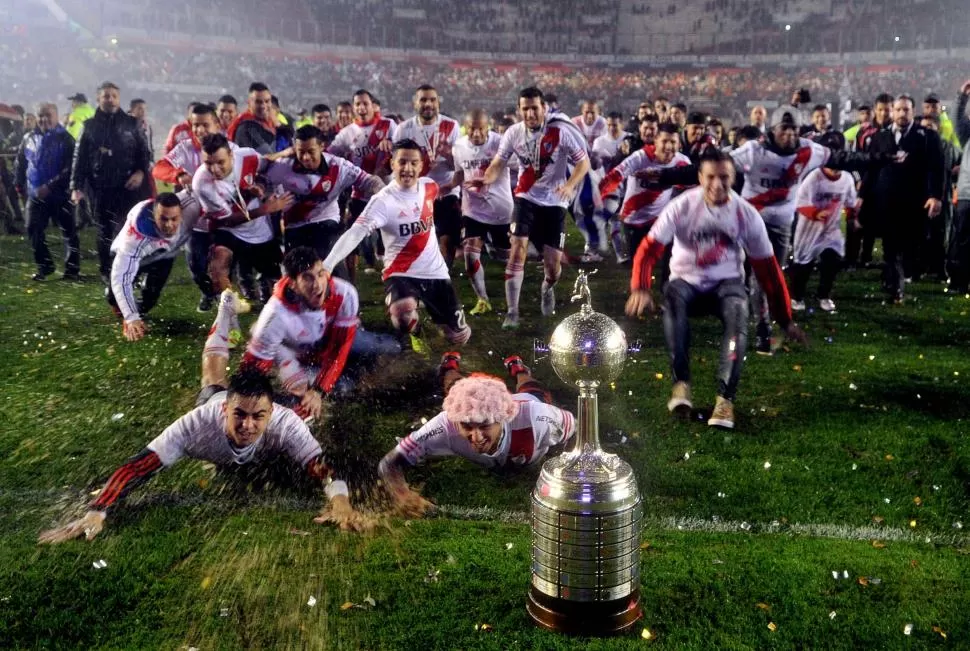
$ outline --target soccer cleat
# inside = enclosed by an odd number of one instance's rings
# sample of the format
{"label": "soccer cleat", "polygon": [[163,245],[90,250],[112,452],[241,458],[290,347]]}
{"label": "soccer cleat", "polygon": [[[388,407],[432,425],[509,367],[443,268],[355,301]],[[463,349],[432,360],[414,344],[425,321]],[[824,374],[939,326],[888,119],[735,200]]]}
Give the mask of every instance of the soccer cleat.
{"label": "soccer cleat", "polygon": [[519,328],[519,318],[518,313],[508,312],[502,324],[502,330],[514,330]]}
{"label": "soccer cleat", "polygon": [[772,354],[771,340],[770,336],[765,337],[759,335],[756,339],[756,353],[760,355],[771,356]]}
{"label": "soccer cleat", "polygon": [[680,381],[674,384],[670,398],[667,404],[668,410],[679,415],[685,415],[689,414],[692,408],[691,395],[691,389],[688,383]]}
{"label": "soccer cleat", "polygon": [[804,300],[800,300],[792,299],[791,302],[791,307],[792,311],[803,311],[807,308]]}
{"label": "soccer cleat", "polygon": [[439,367],[439,375],[443,375],[447,371],[451,370],[456,371],[460,371],[461,353],[456,351],[451,351],[443,354]]}
{"label": "soccer cleat", "polygon": [[715,406],[711,416],[708,421],[708,426],[730,429],[734,429],[734,415],[733,402],[721,396],[717,396]]}
{"label": "soccer cleat", "polygon": [[831,299],[825,298],[820,300],[819,306],[823,311],[831,313],[836,311],[836,305]]}
{"label": "soccer cleat", "polygon": [[213,305],[216,299],[212,296],[207,295],[203,295],[200,299],[199,303],[197,307],[197,312],[203,313],[211,311]]}
{"label": "soccer cleat", "polygon": [[481,315],[488,313],[492,311],[492,307],[489,301],[483,298],[479,298],[475,306],[470,310],[469,309],[469,314],[476,316]]}
{"label": "soccer cleat", "polygon": [[429,349],[425,342],[418,336],[412,333],[408,335],[412,351],[421,356],[426,358],[429,357]]}
{"label": "soccer cleat", "polygon": [[49,274],[47,273],[38,271],[38,272],[32,275],[31,278],[34,281],[41,282],[46,280]]}
{"label": "soccer cleat", "polygon": [[524,363],[521,357],[517,355],[513,355],[504,359],[503,363],[510,376],[514,379],[520,374],[525,373],[531,374],[530,369]]}
{"label": "soccer cleat", "polygon": [[629,255],[620,254],[616,256],[616,260],[618,265],[625,265],[629,263],[631,259]]}
{"label": "soccer cleat", "polygon": [[550,287],[549,289],[541,293],[541,312],[543,316],[550,316],[555,314],[555,294],[554,287]]}
{"label": "soccer cleat", "polygon": [[581,263],[594,263],[603,261],[603,256],[597,252],[592,250],[586,250],[579,259]]}

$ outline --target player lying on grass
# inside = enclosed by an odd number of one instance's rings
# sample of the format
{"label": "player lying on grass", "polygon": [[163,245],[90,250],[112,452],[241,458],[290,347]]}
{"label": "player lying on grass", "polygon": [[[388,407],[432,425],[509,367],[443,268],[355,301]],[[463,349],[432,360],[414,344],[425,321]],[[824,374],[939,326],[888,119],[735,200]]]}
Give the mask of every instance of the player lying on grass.
{"label": "player lying on grass", "polygon": [[314,522],[321,523],[332,522],[344,530],[362,531],[373,526],[370,519],[352,508],[346,482],[333,479],[331,470],[324,461],[321,447],[302,420],[290,409],[273,403],[271,383],[265,375],[250,371],[238,372],[226,383],[224,366],[222,378],[206,378],[210,384],[222,383],[226,390],[212,395],[206,402],[178,419],[111,475],[104,487],[90,504],[84,516],[61,527],[41,532],[39,543],[58,543],[83,536],[90,541],[102,531],[108,512],[134,488],[144,483],[160,470],[171,466],[184,457],[194,458],[227,468],[269,463],[281,457],[287,457],[301,467],[311,478],[324,484],[328,504]]}
{"label": "player lying on grass", "polygon": [[507,358],[504,363],[509,374],[516,382],[516,393],[511,393],[502,380],[482,373],[464,377],[460,370],[460,353],[453,352],[444,354],[439,371],[446,395],[442,412],[402,440],[381,461],[378,470],[398,512],[407,517],[419,517],[435,506],[407,485],[403,470],[430,457],[460,456],[485,468],[498,469],[516,469],[535,464],[542,460],[551,447],[569,440],[575,430],[575,418],[570,412],[551,405],[549,393],[531,374],[518,355]]}
{"label": "player lying on grass", "polygon": [[[276,284],[272,296],[265,304],[252,331],[241,366],[269,375],[275,370],[283,389],[300,403],[296,411],[303,417],[317,417],[321,413],[323,397],[333,392],[340,382],[351,383],[344,371],[357,368],[379,354],[398,354],[402,348],[394,337],[365,331],[359,328],[359,301],[357,291],[349,282],[336,278],[328,278],[323,269],[323,263],[315,248],[297,247],[287,253],[283,261],[285,277]],[[226,290],[221,297],[217,315],[205,344],[203,355],[203,377],[219,377],[229,363],[229,349],[240,300],[231,290]],[[210,394],[223,390],[225,386],[218,383],[213,387],[204,384],[203,400]]]}

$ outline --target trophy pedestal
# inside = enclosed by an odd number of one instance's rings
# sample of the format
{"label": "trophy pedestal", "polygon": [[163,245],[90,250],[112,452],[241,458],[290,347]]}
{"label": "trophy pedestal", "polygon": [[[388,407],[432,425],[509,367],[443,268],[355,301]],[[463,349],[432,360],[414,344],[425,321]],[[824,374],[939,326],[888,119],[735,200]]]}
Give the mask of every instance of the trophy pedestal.
{"label": "trophy pedestal", "polygon": [[528,597],[527,610],[535,624],[545,629],[573,635],[596,636],[620,635],[628,631],[642,616],[639,588],[624,598],[603,602],[578,602],[547,596],[531,586]]}

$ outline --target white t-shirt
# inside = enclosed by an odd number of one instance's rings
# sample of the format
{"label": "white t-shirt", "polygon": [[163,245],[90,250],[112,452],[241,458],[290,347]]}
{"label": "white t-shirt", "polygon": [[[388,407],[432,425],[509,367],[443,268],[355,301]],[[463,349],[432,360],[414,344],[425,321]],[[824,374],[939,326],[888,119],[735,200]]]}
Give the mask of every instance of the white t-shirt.
{"label": "white t-shirt", "polygon": [[[193,194],[199,201],[206,219],[218,223],[219,219],[224,219],[243,210],[252,211],[260,207],[260,200],[254,196],[247,199],[248,193],[257,183],[257,176],[266,169],[268,161],[251,148],[238,148],[232,151],[233,169],[227,177],[221,180],[217,179],[203,166],[198,168],[193,176],[192,189]],[[242,241],[252,244],[259,244],[273,240],[274,235],[268,216],[263,215],[233,227],[217,227],[229,232]]]}
{"label": "white t-shirt", "polygon": [[339,222],[341,217],[339,211],[339,197],[346,189],[351,187],[358,189],[370,178],[369,174],[347,160],[327,153],[322,153],[325,170],[307,170],[294,158],[285,158],[271,163],[266,172],[266,177],[273,186],[280,187],[294,195],[295,201],[292,207],[284,213],[284,221],[287,229],[299,228],[308,224],[329,221]]}
{"label": "white t-shirt", "polygon": [[551,447],[569,439],[575,433],[575,417],[569,412],[543,402],[531,394],[515,394],[514,398],[519,408],[518,412],[509,423],[504,424],[496,451],[489,455],[480,453],[472,447],[448,418],[445,412],[441,412],[416,431],[400,441],[395,450],[414,466],[429,457],[459,456],[486,468],[530,465],[540,461]]}
{"label": "white t-shirt", "polygon": [[[839,176],[834,180],[830,178],[820,168],[809,173],[797,191],[796,204],[799,213],[794,240],[794,260],[796,264],[810,264],[826,249],[831,249],[837,252],[840,256],[844,255],[844,237],[840,227],[842,210],[856,208],[858,201],[853,176],[846,172],[838,172]],[[803,209],[810,213],[823,209],[830,213],[828,217],[822,220],[803,214]]]}
{"label": "white t-shirt", "polygon": [[566,208],[568,203],[557,194],[555,189],[564,184],[568,177],[568,165],[575,165],[588,158],[585,139],[572,123],[566,120],[549,118],[544,128],[533,131],[528,130],[524,122],[510,126],[503,136],[496,156],[506,162],[514,155],[520,160],[519,180],[514,193],[516,197],[525,199],[542,206],[555,206]]}
{"label": "white t-shirt", "polygon": [[691,165],[690,159],[682,153],[675,153],[670,162],[661,164],[655,159],[655,149],[653,145],[648,145],[632,153],[614,168],[615,172],[627,179],[624,199],[620,212],[620,220],[631,226],[642,226],[654,221],[674,196],[675,188],[671,186],[665,187],[658,186],[635,176],[638,171],[653,169],[669,169]]}
{"label": "white t-shirt", "polygon": [[[411,139],[420,145],[424,162],[421,175],[429,177],[440,186],[450,182],[452,178],[454,167],[452,156],[453,149],[460,135],[459,125],[454,119],[440,114],[432,125],[421,125],[417,117],[413,117],[396,126],[393,141],[397,142],[406,139]],[[460,188],[455,187],[447,196],[459,196]]]}
{"label": "white t-shirt", "polygon": [[828,161],[831,154],[829,149],[805,138],[800,138],[798,147],[793,154],[780,156],[770,151],[760,142],[751,140],[730,153],[736,164],[744,173],[744,184],[742,194],[761,214],[767,224],[791,225],[794,218],[795,206],[795,194],[798,184],[813,170],[822,166]]}
{"label": "white t-shirt", "polygon": [[616,156],[623,141],[630,134],[623,132],[615,139],[607,132],[597,138],[592,145],[592,152],[600,158],[604,165]]}
{"label": "white t-shirt", "polygon": [[[502,225],[510,223],[513,209],[513,201],[510,177],[510,170],[506,169],[502,176],[484,191],[477,191],[464,189],[462,193],[462,214],[485,224]],[[465,182],[481,179],[498,150],[501,136],[490,131],[486,143],[480,146],[473,145],[467,136],[461,138],[456,142],[453,152],[455,170],[463,171]]]}
{"label": "white t-shirt", "polygon": [[171,466],[184,456],[207,461],[220,465],[266,462],[282,454],[290,458],[302,467],[322,453],[321,446],[313,437],[303,420],[291,410],[274,403],[269,423],[264,433],[256,442],[248,454],[241,456],[233,447],[226,433],[225,394],[217,394],[205,404],[180,417],[146,446],[156,453],[164,466]]}
{"label": "white t-shirt", "polygon": [[363,226],[370,232],[380,230],[385,250],[383,280],[396,275],[422,279],[450,279],[449,271],[439,249],[433,218],[434,202],[437,196],[438,186],[433,180],[421,177],[413,188],[405,190],[394,180],[373,196],[355,223]]}
{"label": "white t-shirt", "polygon": [[724,280],[744,278],[743,264],[746,253],[757,260],[774,256],[764,221],[752,205],[731,190],[728,202],[720,206],[710,206],[704,201],[704,189],[695,186],[669,203],[661,213],[649,232],[649,237],[663,245],[673,243],[670,267],[671,279],[681,279],[702,291],[707,291]]}
{"label": "white t-shirt", "polygon": [[[340,130],[328,149],[328,152],[347,159],[355,165],[370,174],[377,174],[389,159],[389,154],[382,152],[378,149],[379,143],[384,140],[393,140],[395,129],[394,123],[386,118],[376,118],[370,124],[364,125],[352,123]],[[356,187],[352,194],[353,198],[362,199],[363,195]]]}

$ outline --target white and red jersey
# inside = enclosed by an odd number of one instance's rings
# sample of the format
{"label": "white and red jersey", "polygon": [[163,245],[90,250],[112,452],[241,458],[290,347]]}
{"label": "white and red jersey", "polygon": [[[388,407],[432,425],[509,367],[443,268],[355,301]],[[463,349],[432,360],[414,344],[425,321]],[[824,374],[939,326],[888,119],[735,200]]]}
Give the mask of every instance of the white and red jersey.
{"label": "white and red jersey", "polygon": [[[176,184],[181,174],[188,174],[191,178],[202,164],[202,153],[200,144],[193,138],[181,141],[153,166],[152,174],[155,179],[172,184]],[[195,224],[195,230],[205,232],[209,231],[207,218],[201,217]],[[230,140],[229,145],[230,151],[235,151],[239,147]],[[191,192],[191,186],[185,189]],[[186,205],[183,201],[183,210]]]}
{"label": "white and red jersey", "polygon": [[520,160],[520,170],[518,182],[514,192],[516,197],[526,199],[538,205],[567,208],[568,202],[560,197],[556,190],[566,182],[569,172],[569,165],[575,165],[588,158],[586,140],[575,126],[564,118],[555,116],[548,118],[543,128],[533,131],[529,130],[523,121],[510,126],[503,136],[496,156],[507,162],[513,154]]}
{"label": "white and red jersey", "polygon": [[664,163],[657,162],[654,145],[646,145],[626,158],[609,173],[603,188],[615,187],[623,179],[627,179],[624,200],[619,214],[621,221],[632,226],[644,226],[654,221],[671,200],[678,189],[672,186],[663,187],[637,176],[638,172],[654,169],[668,169],[689,166],[692,161],[682,153],[675,153],[671,161]]}
{"label": "white and red jersey", "polygon": [[515,467],[527,466],[541,461],[550,448],[571,438],[575,431],[575,418],[570,412],[543,402],[532,394],[523,393],[513,395],[519,410],[512,420],[503,425],[496,451],[491,454],[483,454],[474,449],[447,417],[446,413],[442,412],[399,442],[395,450],[413,466],[430,457],[459,456],[486,468]]}
{"label": "white and red jersey", "polygon": [[[624,140],[630,134],[623,132],[615,139],[607,132],[595,139],[591,149],[592,153],[599,158],[603,165],[607,166],[612,159],[617,155]],[[608,171],[612,168],[607,168]]]}
{"label": "white and red jersey", "polygon": [[746,253],[753,259],[772,258],[773,251],[763,219],[751,204],[732,191],[725,205],[712,206],[705,203],[703,187],[693,187],[672,201],[665,207],[649,232],[649,238],[662,245],[673,243],[670,265],[671,279],[682,279],[702,291],[708,291],[723,280],[744,279],[743,265]]}
{"label": "white and red jersey", "polygon": [[[382,140],[393,140],[395,129],[395,123],[388,118],[376,117],[369,123],[365,124],[354,122],[340,130],[327,151],[338,156],[345,158],[358,167],[370,174],[379,174],[390,159],[389,154],[380,151],[378,147]],[[352,194],[353,198],[362,199],[363,195],[356,188]]]}
{"label": "white and red jersey", "polygon": [[850,173],[836,171],[832,177],[822,169],[816,169],[809,174],[799,187],[796,198],[796,206],[798,217],[794,240],[794,263],[799,264],[811,264],[825,249],[831,249],[844,256],[844,238],[841,228],[841,217],[843,210],[852,211],[857,207],[858,201],[854,179]]}
{"label": "white and red jersey", "polygon": [[[498,181],[481,191],[464,188],[462,195],[462,214],[484,224],[501,225],[510,224],[513,208],[513,200],[510,176],[512,172],[507,168]],[[501,139],[500,134],[489,132],[487,141],[481,146],[474,145],[467,136],[461,138],[456,142],[453,153],[455,171],[463,171],[465,182],[482,179],[486,170],[497,153]]]}
{"label": "white and red jersey", "polygon": [[347,160],[327,153],[323,153],[321,165],[317,170],[307,170],[294,158],[284,158],[270,164],[265,175],[270,184],[293,194],[295,201],[293,205],[283,216],[287,229],[298,228],[307,224],[328,221],[340,222],[339,197],[347,188],[362,189],[369,179],[371,175]]}
{"label": "white and red jersey", "polygon": [[[154,218],[154,200],[145,200],[136,204],[128,213],[125,223],[111,244],[110,250],[113,255],[110,280],[113,295],[125,321],[135,321],[140,318],[134,292],[134,285],[140,266],[175,256],[179,250],[187,241],[194,225],[192,218],[186,219],[187,215],[183,213],[183,219],[177,232],[172,237],[165,237],[158,231]],[[179,193],[183,203],[190,199],[183,193]]]}
{"label": "white and red jersey", "polygon": [[592,149],[596,139],[607,133],[608,129],[608,124],[606,119],[602,116],[597,116],[592,125],[587,125],[582,115],[572,118],[572,123],[578,127],[586,140],[588,149]]}
{"label": "white and red jersey", "polygon": [[231,442],[227,435],[225,406],[226,399],[224,395],[214,397],[205,404],[184,415],[169,426],[146,446],[157,455],[164,466],[171,466],[184,456],[221,465],[268,462],[282,454],[288,457],[302,467],[322,454],[322,449],[301,418],[290,409],[275,403],[266,430],[260,438],[242,454]]}
{"label": "white and red jersey", "polygon": [[330,278],[324,303],[319,310],[308,309],[290,287],[291,279],[285,277],[276,284],[273,295],[262,309],[256,323],[253,327],[244,358],[244,364],[254,364],[266,374],[275,366],[279,369],[280,379],[287,389],[288,379],[305,378],[304,369],[311,367],[316,368],[317,384],[323,391],[330,391],[342,372],[359,320],[359,300],[357,291],[349,282],[335,278]]}
{"label": "white and red jersey", "polygon": [[795,206],[795,193],[799,184],[811,171],[825,164],[831,155],[830,149],[801,137],[797,149],[791,155],[781,156],[771,151],[762,142],[751,140],[730,153],[736,164],[744,174],[744,183],[742,194],[761,214],[766,223],[790,226],[794,218]]}
{"label": "white and red jersey", "polygon": [[356,221],[370,232],[380,230],[385,250],[383,276],[385,280],[393,276],[401,276],[423,279],[450,279],[449,271],[439,249],[433,218],[434,202],[437,197],[438,186],[432,179],[421,177],[413,188],[405,189],[393,180],[372,198]]}
{"label": "white and red jersey", "polygon": [[167,154],[178,144],[183,141],[192,139],[192,125],[187,120],[179,123],[172,126],[168,134],[164,147],[164,153]]}
{"label": "white and red jersey", "polygon": [[217,179],[203,166],[199,167],[193,176],[192,193],[200,202],[204,216],[210,221],[210,227],[229,231],[237,238],[247,243],[258,244],[270,241],[275,237],[268,216],[261,216],[233,227],[219,227],[219,220],[257,209],[260,205],[260,199],[252,192],[257,183],[257,177],[266,169],[268,162],[252,148],[237,148],[232,152],[233,160],[233,169],[225,179]]}
{"label": "white and red jersey", "polygon": [[[440,114],[435,122],[429,125],[422,124],[418,117],[413,117],[396,126],[393,141],[397,142],[406,139],[410,139],[420,144],[423,160],[422,176],[428,176],[440,186],[449,183],[452,179],[454,164],[452,157],[454,145],[458,140],[461,131],[456,120]],[[456,187],[446,196],[459,196],[460,188]]]}

